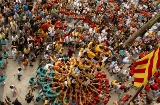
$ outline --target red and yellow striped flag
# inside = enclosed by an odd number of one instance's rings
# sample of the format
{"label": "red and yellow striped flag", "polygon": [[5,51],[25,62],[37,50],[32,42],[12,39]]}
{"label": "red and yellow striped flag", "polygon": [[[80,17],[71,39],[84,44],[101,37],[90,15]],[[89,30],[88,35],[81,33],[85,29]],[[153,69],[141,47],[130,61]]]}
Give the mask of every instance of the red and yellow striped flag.
{"label": "red and yellow striped flag", "polygon": [[143,86],[141,85],[146,85],[150,79],[154,74],[156,71],[156,70],[160,68],[160,47],[158,47],[158,48],[147,55],[139,60],[135,62],[136,67],[134,71],[134,86],[139,87]]}

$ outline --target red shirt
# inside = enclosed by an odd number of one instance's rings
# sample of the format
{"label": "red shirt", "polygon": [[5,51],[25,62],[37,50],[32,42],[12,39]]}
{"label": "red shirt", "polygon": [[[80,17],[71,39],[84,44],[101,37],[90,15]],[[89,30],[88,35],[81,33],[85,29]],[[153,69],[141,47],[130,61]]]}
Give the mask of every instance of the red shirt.
{"label": "red shirt", "polygon": [[122,101],[125,102],[129,99],[130,95],[128,94],[126,94],[125,97],[122,98]]}
{"label": "red shirt", "polygon": [[58,20],[55,24],[56,29],[57,28],[61,27],[62,23],[59,21]]}
{"label": "red shirt", "polygon": [[65,30],[67,28],[67,24],[63,24],[62,29],[63,30]]}
{"label": "red shirt", "polygon": [[125,84],[122,84],[120,88],[123,89],[125,88]]}
{"label": "red shirt", "polygon": [[156,71],[154,74],[155,77],[158,77],[159,75],[158,71],[157,73]]}
{"label": "red shirt", "polygon": [[156,78],[155,81],[156,83],[160,84],[160,78]]}
{"label": "red shirt", "polygon": [[92,22],[88,19],[87,19],[83,22],[90,24]]}
{"label": "red shirt", "polygon": [[70,15],[74,15],[75,13],[72,9],[70,12]]}
{"label": "red shirt", "polygon": [[39,43],[41,42],[41,39],[40,38],[36,38],[35,41]]}
{"label": "red shirt", "polygon": [[143,11],[140,11],[141,14],[145,16],[147,15],[147,12]]}
{"label": "red shirt", "polygon": [[108,40],[105,39],[104,41],[107,46],[108,44]]}
{"label": "red shirt", "polygon": [[100,101],[99,96],[95,96],[97,97],[94,97],[95,101],[99,102]]}
{"label": "red shirt", "polygon": [[159,88],[157,83],[155,83],[151,85],[153,89],[154,88],[156,90],[160,89]]}
{"label": "red shirt", "polygon": [[101,72],[99,72],[96,74],[96,78],[102,78],[102,76]]}
{"label": "red shirt", "polygon": [[150,92],[150,85],[148,83],[145,88],[146,91],[149,92]]}
{"label": "red shirt", "polygon": [[109,15],[110,19],[113,19],[115,17],[113,16],[115,15],[111,14]]}
{"label": "red shirt", "polygon": [[47,30],[48,27],[46,23],[45,23],[43,24],[42,24],[41,28],[43,31]]}
{"label": "red shirt", "polygon": [[120,24],[119,26],[118,24],[117,28],[120,30],[122,30],[123,29]]}
{"label": "red shirt", "polygon": [[93,28],[97,26],[93,23],[91,23],[90,27],[91,25],[91,28]]}
{"label": "red shirt", "polygon": [[100,12],[102,10],[103,6],[101,5],[99,5],[96,10],[98,11],[96,12]]}
{"label": "red shirt", "polygon": [[47,6],[48,9],[52,9],[52,5],[54,5],[50,2],[47,3],[48,8]]}
{"label": "red shirt", "polygon": [[69,11],[67,10],[63,11],[65,12],[65,15],[69,15]]}
{"label": "red shirt", "polygon": [[82,15],[80,18],[80,20],[85,20],[85,17]]}
{"label": "red shirt", "polygon": [[76,20],[77,20],[77,16],[74,16],[73,19]]}

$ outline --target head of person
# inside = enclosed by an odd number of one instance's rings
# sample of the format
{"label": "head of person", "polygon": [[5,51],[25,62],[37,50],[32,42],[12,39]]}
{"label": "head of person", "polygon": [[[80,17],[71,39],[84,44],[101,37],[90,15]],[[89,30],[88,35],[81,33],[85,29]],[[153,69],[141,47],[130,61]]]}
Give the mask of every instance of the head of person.
{"label": "head of person", "polygon": [[10,85],[10,89],[13,89],[15,87],[11,86]]}
{"label": "head of person", "polygon": [[160,95],[157,99],[157,103],[160,103]]}
{"label": "head of person", "polygon": [[151,104],[153,99],[149,96],[147,94],[146,99],[147,104]]}
{"label": "head of person", "polygon": [[18,67],[18,71],[21,71],[21,67]]}

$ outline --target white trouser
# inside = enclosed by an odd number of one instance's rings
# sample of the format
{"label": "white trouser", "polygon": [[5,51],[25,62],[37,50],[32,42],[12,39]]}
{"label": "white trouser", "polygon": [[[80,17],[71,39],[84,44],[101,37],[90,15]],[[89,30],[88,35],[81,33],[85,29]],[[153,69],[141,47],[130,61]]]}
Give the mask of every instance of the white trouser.
{"label": "white trouser", "polygon": [[13,60],[16,60],[16,54],[11,55],[13,56]]}
{"label": "white trouser", "polygon": [[4,86],[5,84],[4,80],[3,82],[0,82],[0,86]]}

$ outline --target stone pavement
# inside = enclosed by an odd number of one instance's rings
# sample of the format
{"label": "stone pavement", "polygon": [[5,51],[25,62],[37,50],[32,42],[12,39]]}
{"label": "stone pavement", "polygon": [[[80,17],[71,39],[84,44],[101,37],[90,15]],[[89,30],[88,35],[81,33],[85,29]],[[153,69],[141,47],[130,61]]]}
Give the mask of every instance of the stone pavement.
{"label": "stone pavement", "polygon": [[[14,98],[18,98],[21,103],[22,101],[22,105],[27,105],[27,103],[25,101],[25,96],[28,92],[29,91],[28,87],[29,85],[29,81],[30,77],[36,74],[35,72],[37,68],[38,64],[39,63],[35,62],[33,67],[27,67],[27,69],[26,70],[22,70],[22,74],[21,81],[18,81],[17,77],[18,67],[21,67],[22,69],[22,65],[20,65],[16,62],[12,60],[14,59],[9,59],[8,65],[6,70],[5,71],[7,76],[6,81],[6,82],[5,86],[1,86],[0,89],[0,100],[4,100],[4,98],[6,95],[10,97],[13,102],[16,99]],[[16,97],[12,97],[11,94],[11,92],[9,88],[10,85],[15,85],[17,89],[18,93],[17,91],[17,95]],[[37,89],[34,93],[35,97],[37,94],[35,93],[38,93]],[[32,105],[33,105],[33,103],[29,104]],[[1,70],[0,73],[2,72]]]}

